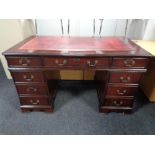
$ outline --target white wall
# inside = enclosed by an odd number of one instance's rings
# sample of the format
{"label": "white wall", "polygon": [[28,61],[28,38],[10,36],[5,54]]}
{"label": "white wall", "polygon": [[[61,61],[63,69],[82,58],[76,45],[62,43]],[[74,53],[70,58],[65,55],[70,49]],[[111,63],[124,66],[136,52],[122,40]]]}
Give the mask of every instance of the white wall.
{"label": "white wall", "polygon": [[[70,19],[70,36],[92,36],[93,34],[93,19]],[[48,20],[38,19],[37,22],[38,35],[48,35],[57,36],[62,35],[61,30],[61,28],[60,19],[54,19]],[[100,34],[103,36],[123,36],[124,34],[124,32],[126,20],[122,19],[117,20],[115,19],[107,19],[103,21],[102,33]],[[100,19],[96,19],[96,32],[95,36],[99,36]],[[65,34],[63,35],[67,35],[67,19],[63,19],[64,30]]]}
{"label": "white wall", "polygon": [[[128,23],[127,37],[131,39],[138,39],[136,40],[144,39],[148,40],[151,39],[155,39],[155,20],[151,20],[139,19],[141,20],[134,19],[130,19]],[[93,19],[70,19],[70,36],[92,36],[93,34]],[[103,25],[101,35],[104,36],[125,36],[126,19],[106,19],[103,21]],[[38,19],[37,22],[37,26],[38,32],[37,30],[38,35],[45,35],[58,36],[62,35],[61,30],[61,28],[60,19],[52,19],[48,20]],[[99,36],[100,19],[96,19],[96,31],[95,36]],[[67,36],[67,19],[63,19],[64,31],[65,32],[64,36]]]}
{"label": "white wall", "polygon": [[155,20],[152,19],[151,18],[148,22],[145,33],[144,34],[143,39],[146,40],[155,40]]}
{"label": "white wall", "polygon": [[11,76],[7,68],[8,68],[6,60],[2,54],[4,51],[18,43],[28,37],[35,34],[35,28],[32,20],[28,20],[8,19],[1,19],[0,22],[0,58],[6,74],[9,79],[11,78]]}

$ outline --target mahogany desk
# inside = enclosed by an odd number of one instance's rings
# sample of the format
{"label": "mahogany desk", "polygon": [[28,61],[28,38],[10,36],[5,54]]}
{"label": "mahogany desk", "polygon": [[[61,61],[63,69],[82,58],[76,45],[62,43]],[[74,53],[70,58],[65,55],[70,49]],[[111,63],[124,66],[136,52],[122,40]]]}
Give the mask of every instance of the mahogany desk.
{"label": "mahogany desk", "polygon": [[54,100],[56,93],[56,86],[59,79],[57,72],[63,69],[68,70],[95,70],[95,75],[94,79],[96,84],[99,101],[99,112],[131,112],[133,108],[134,96],[137,90],[142,73],[147,72],[147,65],[151,56],[149,53],[128,39],[121,37],[114,37],[94,38],[86,37],[82,38],[78,37],[30,37],[12,48],[11,48],[3,53],[5,56],[19,96],[22,111],[47,111],[52,112],[54,109]]}

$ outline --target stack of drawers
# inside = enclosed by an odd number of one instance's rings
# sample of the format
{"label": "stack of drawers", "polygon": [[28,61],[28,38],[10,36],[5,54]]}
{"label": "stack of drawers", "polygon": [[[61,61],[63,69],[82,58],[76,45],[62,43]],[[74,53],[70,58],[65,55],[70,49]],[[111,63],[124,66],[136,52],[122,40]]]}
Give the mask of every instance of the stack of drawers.
{"label": "stack of drawers", "polygon": [[105,92],[103,95],[99,94],[105,99],[100,100],[102,101],[99,108],[100,110],[100,112],[112,112],[110,111],[119,112],[123,112],[130,113],[132,110],[134,97],[137,91],[138,87],[139,81],[143,72],[145,72],[145,69],[148,63],[148,59],[146,58],[113,58],[113,61],[111,67],[112,71],[109,71],[109,78],[108,78],[105,90]]}
{"label": "stack of drawers", "polygon": [[[132,109],[134,96],[137,90],[139,81],[141,77],[142,73],[146,71],[146,67],[148,63],[149,58],[132,58],[120,57],[116,58],[110,57],[65,57],[29,56],[7,56],[7,61],[19,95],[21,106],[22,111],[37,110],[49,111],[53,111],[53,102],[55,95],[56,88],[55,87],[56,82],[50,82],[45,75],[45,71],[49,71],[54,74],[54,70],[68,69],[75,70],[73,69],[90,70],[99,71],[103,78],[100,82],[101,91],[98,91],[100,103],[99,108],[100,112],[109,112],[113,111],[118,112],[131,112]],[[106,70],[106,75],[104,74]]]}
{"label": "stack of drawers", "polygon": [[16,88],[19,95],[19,97],[21,105],[21,110],[25,112],[26,111],[36,110],[46,111],[53,111],[53,106],[50,102],[51,98],[47,81],[45,77],[44,76],[44,72],[38,69],[42,67],[41,58],[39,57],[26,57],[22,56],[12,57],[8,56],[10,57],[7,57],[8,64],[11,71],[12,77],[13,77]]}

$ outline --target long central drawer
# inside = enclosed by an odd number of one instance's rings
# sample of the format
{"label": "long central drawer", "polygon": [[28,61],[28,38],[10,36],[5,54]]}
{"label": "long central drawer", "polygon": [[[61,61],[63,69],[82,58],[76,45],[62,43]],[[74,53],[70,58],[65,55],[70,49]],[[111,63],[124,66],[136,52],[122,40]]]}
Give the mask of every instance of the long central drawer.
{"label": "long central drawer", "polygon": [[46,67],[63,68],[79,67],[86,68],[106,68],[110,66],[111,60],[110,58],[79,58],[81,57],[77,58],[60,58],[54,57],[56,58],[52,57],[44,57],[43,60],[43,65]]}

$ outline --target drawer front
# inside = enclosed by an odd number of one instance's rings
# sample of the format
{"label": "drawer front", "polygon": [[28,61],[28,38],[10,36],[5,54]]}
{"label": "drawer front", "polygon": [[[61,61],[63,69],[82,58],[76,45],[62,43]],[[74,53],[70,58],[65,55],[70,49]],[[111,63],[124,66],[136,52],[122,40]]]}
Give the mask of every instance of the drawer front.
{"label": "drawer front", "polygon": [[16,85],[17,90],[19,94],[26,94],[41,95],[46,95],[48,92],[47,87],[42,85]]}
{"label": "drawer front", "polygon": [[41,66],[41,59],[38,57],[7,57],[7,59],[9,67],[34,67],[37,66],[35,67]]}
{"label": "drawer front", "polygon": [[57,67],[61,68],[65,67],[78,66],[82,66],[83,64],[83,59],[81,58],[55,58],[45,57],[43,61],[45,67]]}
{"label": "drawer front", "polygon": [[143,73],[129,72],[111,72],[110,74],[110,78],[109,82],[114,83],[138,83],[140,78],[142,74]]}
{"label": "drawer front", "polygon": [[44,97],[20,97],[20,101],[21,105],[35,105],[33,106],[42,105],[49,105],[48,98]]}
{"label": "drawer front", "polygon": [[127,86],[129,87],[125,86],[108,86],[106,95],[109,96],[134,96],[136,92],[138,87],[136,86]]}
{"label": "drawer front", "polygon": [[15,82],[44,82],[44,77],[42,73],[43,72],[13,72],[11,73],[13,77]]}
{"label": "drawer front", "polygon": [[44,61],[44,66],[47,67],[58,67],[60,68],[76,66],[74,67],[80,67],[85,68],[83,67],[90,68],[106,68],[110,66],[111,59],[109,58],[53,58],[45,57],[43,63]]}
{"label": "drawer front", "polygon": [[86,58],[85,61],[85,66],[89,68],[106,68],[110,66],[111,60],[110,58]]}
{"label": "drawer front", "polygon": [[146,58],[114,58],[113,61],[112,68],[145,68],[146,67],[148,63],[148,59]]}
{"label": "drawer front", "polygon": [[110,99],[105,99],[104,105],[102,106],[130,106],[130,108],[133,104],[133,99],[125,99],[117,98],[114,98]]}

